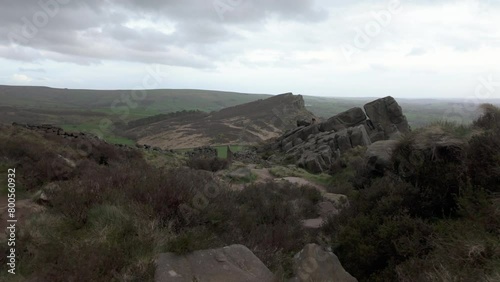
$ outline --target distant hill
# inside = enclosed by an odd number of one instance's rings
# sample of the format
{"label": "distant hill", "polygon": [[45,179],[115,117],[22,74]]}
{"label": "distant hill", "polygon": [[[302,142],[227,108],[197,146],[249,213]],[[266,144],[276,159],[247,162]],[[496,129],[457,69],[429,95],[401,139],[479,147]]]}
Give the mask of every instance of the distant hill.
{"label": "distant hill", "polygon": [[[272,97],[274,95],[260,94],[249,94],[209,90],[167,89],[145,90],[144,99],[138,100],[130,99],[133,94],[132,90],[87,90],[65,89],[31,86],[0,86],[0,123],[9,123],[16,122],[20,123],[51,124],[70,130],[97,133],[110,142],[133,145],[135,141],[125,137],[111,127],[103,129],[100,125],[103,119],[110,119],[116,127],[121,128],[125,124],[135,121],[149,123],[153,120],[160,120],[172,113],[183,111],[200,111],[208,113],[243,104]],[[406,115],[409,123],[412,128],[420,127],[437,120],[448,119],[456,120],[458,112],[458,120],[466,123],[477,117],[477,113],[471,110],[470,104],[464,111],[464,100],[403,99],[397,98]],[[305,108],[318,117],[326,119],[351,108],[375,99],[367,97],[355,98],[343,98],[303,96]],[[472,101],[471,102],[500,104],[499,100]],[[450,111],[457,107],[459,111]],[[387,96],[386,92],[379,96]]]}
{"label": "distant hill", "polygon": [[298,119],[310,120],[315,116],[305,108],[303,96],[288,93],[231,107],[210,113],[194,112],[188,112],[170,117],[166,116],[158,121],[152,118],[152,122],[135,126],[136,122],[130,123],[124,134],[132,139],[137,140],[139,144],[145,144],[166,149],[172,149],[191,148],[206,145],[235,144],[250,144],[276,137],[288,129],[295,127]]}
{"label": "distant hill", "polygon": [[[247,94],[232,92],[201,90],[177,89],[169,89],[147,90],[143,93],[135,93],[131,90],[82,90],[29,86],[0,86],[0,105],[15,108],[32,108],[55,111],[66,110],[87,111],[113,114],[113,105],[116,107],[125,106],[128,98],[131,103],[129,107],[130,113],[127,119],[131,120],[153,115],[186,110],[216,111],[228,107],[270,97],[272,95],[256,94]],[[132,95],[145,97],[142,99],[134,99]]]}

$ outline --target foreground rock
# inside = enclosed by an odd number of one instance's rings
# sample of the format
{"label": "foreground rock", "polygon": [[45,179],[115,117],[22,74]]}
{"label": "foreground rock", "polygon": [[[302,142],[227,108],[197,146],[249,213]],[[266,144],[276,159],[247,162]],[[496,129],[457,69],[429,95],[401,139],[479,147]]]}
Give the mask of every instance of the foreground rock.
{"label": "foreground rock", "polygon": [[189,282],[193,281],[202,282],[237,282],[241,281],[256,282],[269,282],[274,281],[274,276],[268,268],[247,248],[241,245],[232,245],[225,248],[196,251],[187,255],[180,256],[172,253],[168,253],[160,254],[157,263],[155,278],[156,282]]}
{"label": "foreground rock", "polygon": [[296,277],[290,280],[290,282],[314,282],[318,281],[325,282],[354,282],[358,281],[343,268],[337,256],[331,252],[323,250],[319,245],[313,244],[307,244],[294,258],[294,264]]}

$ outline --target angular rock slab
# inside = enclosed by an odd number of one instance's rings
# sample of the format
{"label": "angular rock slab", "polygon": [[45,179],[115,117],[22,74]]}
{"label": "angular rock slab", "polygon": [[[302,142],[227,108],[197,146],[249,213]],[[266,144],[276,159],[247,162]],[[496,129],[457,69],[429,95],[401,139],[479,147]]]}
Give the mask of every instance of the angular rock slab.
{"label": "angular rock slab", "polygon": [[360,126],[353,127],[351,130],[350,136],[351,142],[352,147],[361,146],[368,146],[372,143],[369,135],[364,125],[358,125]]}
{"label": "angular rock slab", "polygon": [[328,169],[328,164],[325,163],[321,155],[321,154],[315,152],[307,151],[302,154],[300,159],[298,160],[296,165],[301,168],[303,168],[311,172],[316,173],[321,173],[325,170]]}
{"label": "angular rock slab", "polygon": [[241,281],[250,282],[269,282],[274,281],[274,276],[271,272],[249,249],[242,245],[232,245],[223,248],[198,251],[185,255],[181,256],[171,253],[164,253],[159,255],[156,263],[155,282],[189,282],[193,281],[202,282],[237,282]]}
{"label": "angular rock slab", "polygon": [[362,109],[358,107],[356,107],[341,113],[330,118],[326,121],[320,124],[320,131],[339,131],[346,128],[355,126],[361,123],[366,120],[366,116]]}
{"label": "angular rock slab", "polygon": [[364,107],[366,114],[377,128],[383,130],[387,138],[394,134],[398,132],[404,133],[408,133],[410,130],[406,117],[403,113],[402,109],[393,97],[389,96],[384,98],[375,100],[375,101],[366,104]]}
{"label": "angular rock slab", "polygon": [[295,272],[297,276],[290,280],[290,282],[314,282],[318,281],[325,282],[357,282],[357,279],[355,278],[346,271],[341,264],[337,256],[331,252],[323,250],[323,248],[316,244],[307,244],[305,248],[295,255],[294,260]]}

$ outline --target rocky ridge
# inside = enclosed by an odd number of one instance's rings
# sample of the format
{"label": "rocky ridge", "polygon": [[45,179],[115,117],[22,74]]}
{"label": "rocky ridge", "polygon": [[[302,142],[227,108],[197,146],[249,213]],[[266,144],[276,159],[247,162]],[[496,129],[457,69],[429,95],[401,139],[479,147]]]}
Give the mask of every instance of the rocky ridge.
{"label": "rocky ridge", "polygon": [[251,145],[277,137],[287,130],[294,128],[298,119],[312,120],[315,116],[307,110],[302,96],[286,93],[265,99],[225,108],[219,111],[189,117],[185,116],[172,117],[130,128],[123,133],[130,138],[136,140],[139,144],[143,144],[164,149],[187,149],[205,146],[228,144]]}

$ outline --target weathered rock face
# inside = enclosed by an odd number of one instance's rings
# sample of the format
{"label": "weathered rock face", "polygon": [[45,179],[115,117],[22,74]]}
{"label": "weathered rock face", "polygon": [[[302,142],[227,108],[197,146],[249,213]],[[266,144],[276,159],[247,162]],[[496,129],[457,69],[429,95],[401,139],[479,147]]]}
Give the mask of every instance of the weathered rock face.
{"label": "weathered rock face", "polygon": [[225,248],[196,251],[187,255],[181,256],[171,253],[166,253],[160,254],[157,260],[157,266],[155,274],[155,282],[179,282],[194,281],[205,282],[236,281],[261,282],[274,281],[274,276],[268,268],[247,248],[241,245],[232,245]]}
{"label": "weathered rock face", "polygon": [[369,116],[371,121],[376,128],[380,128],[385,134],[387,138],[391,138],[393,134],[404,133],[408,133],[410,130],[406,117],[403,114],[401,108],[394,98],[389,96],[369,103],[364,106],[365,112]]}
{"label": "weathered rock face", "polygon": [[354,282],[358,281],[343,268],[337,256],[331,252],[323,250],[319,245],[313,244],[307,244],[303,250],[296,254],[294,258],[296,277],[290,280],[292,282],[312,282],[316,281],[329,282]]}
{"label": "weathered rock face", "polygon": [[361,123],[367,119],[366,115],[361,108],[357,107],[332,117],[326,121],[321,124],[321,131],[339,131],[346,128],[354,126]]}
{"label": "weathered rock face", "polygon": [[225,108],[214,112],[189,116],[167,117],[158,121],[148,120],[143,124],[128,128],[123,133],[140,143],[165,149],[185,149],[217,144],[230,144],[249,145],[279,137],[287,130],[297,127],[297,120],[312,121],[315,116],[306,109],[303,96],[286,93],[265,99]]}
{"label": "weathered rock face", "polygon": [[365,156],[367,160],[367,166],[372,173],[377,173],[382,174],[386,169],[390,168],[392,164],[391,162],[392,154],[398,142],[395,140],[382,140],[384,141],[379,141],[372,144],[368,147]]}
{"label": "weathered rock face", "polygon": [[289,131],[277,139],[275,143],[271,145],[271,149],[276,150],[280,150],[288,155],[293,156],[298,166],[315,173],[320,173],[329,170],[332,163],[342,154],[357,146],[368,146],[377,141],[391,139],[395,139],[402,134],[410,131],[406,118],[402,113],[401,107],[398,104],[392,97],[386,97],[369,103],[364,106],[366,113],[358,107],[339,114],[319,124],[312,124],[308,126],[302,126]]}

